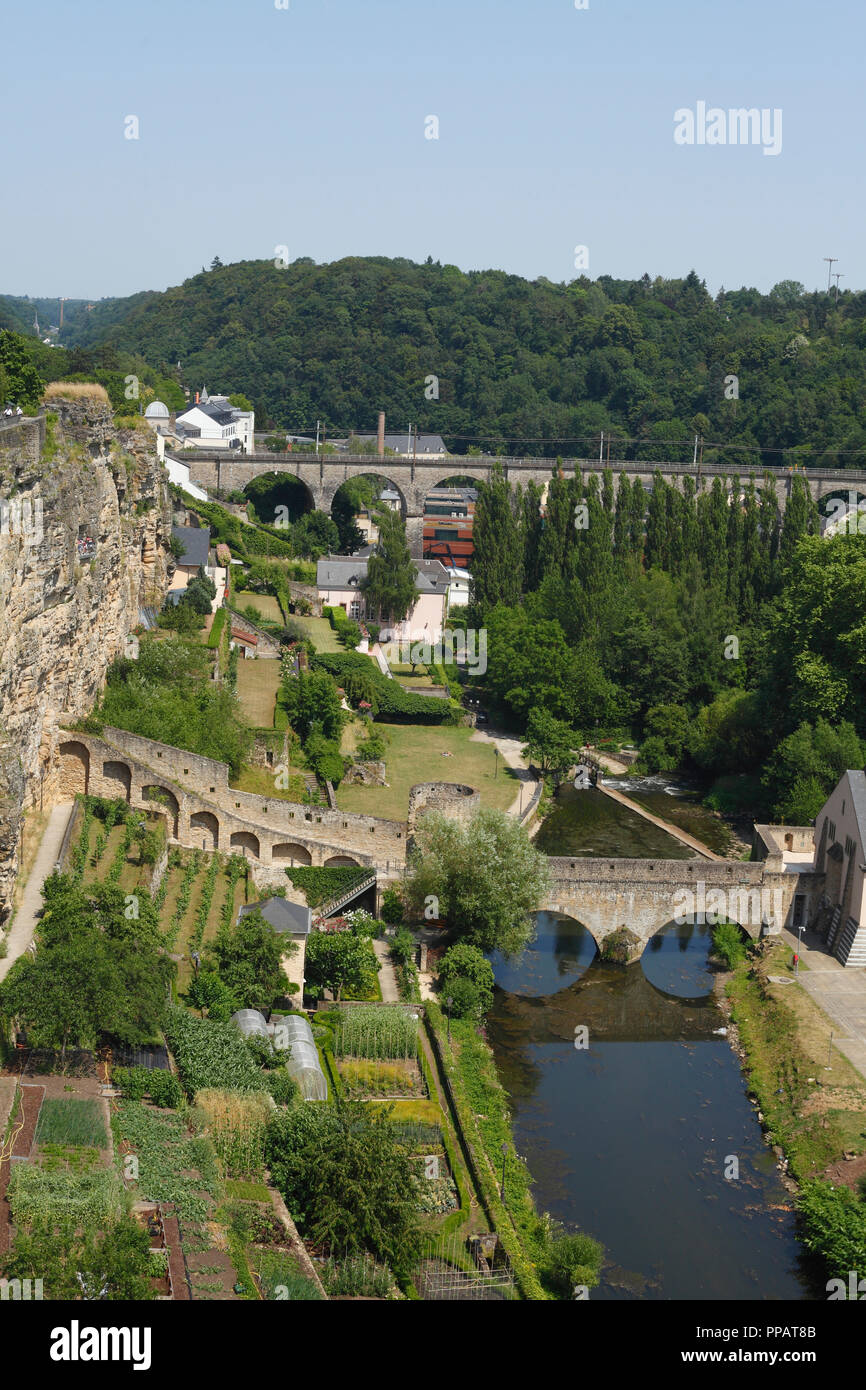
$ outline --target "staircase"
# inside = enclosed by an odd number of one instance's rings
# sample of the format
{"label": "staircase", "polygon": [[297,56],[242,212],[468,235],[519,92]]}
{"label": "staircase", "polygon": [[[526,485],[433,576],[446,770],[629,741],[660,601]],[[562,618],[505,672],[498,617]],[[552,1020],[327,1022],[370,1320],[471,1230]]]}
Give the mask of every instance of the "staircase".
{"label": "staircase", "polygon": [[377,881],[377,875],[375,871],[366,875],[354,885],[329,901],[320,905],[316,911],[314,920],[316,924],[332,916],[360,895],[375,885]]}
{"label": "staircase", "polygon": [[866,967],[866,927],[860,928],[854,918],[849,917],[839,935],[833,954],[845,967]]}

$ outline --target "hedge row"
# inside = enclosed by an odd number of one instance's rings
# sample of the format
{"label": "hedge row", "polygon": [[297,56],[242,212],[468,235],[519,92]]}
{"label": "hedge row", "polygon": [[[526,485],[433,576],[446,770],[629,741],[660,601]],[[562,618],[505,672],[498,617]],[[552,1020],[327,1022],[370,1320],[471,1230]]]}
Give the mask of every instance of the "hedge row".
{"label": "hedge row", "polygon": [[210,648],[218,648],[227,619],[227,609],[224,607],[219,607],[214,617],[211,629],[208,635],[206,645]]}
{"label": "hedge row", "polygon": [[317,653],[312,662],[312,666],[328,671],[341,685],[345,677],[353,673],[361,673],[373,687],[377,709],[375,718],[381,721],[441,724],[458,722],[460,710],[449,700],[421,695],[404,690],[397,681],[385,676],[366,654],[355,652],[340,653]]}
{"label": "hedge row", "polygon": [[[441,1011],[437,1004],[428,1001],[425,1008],[425,1022],[442,1071],[450,1084],[450,1092],[474,1172],[474,1178],[490,1220],[507,1254],[523,1298],[546,1301],[549,1297],[542,1286],[524,1247],[518,1226],[538,1219],[529,1193],[530,1175],[514,1150],[503,1088],[475,1066],[471,1088],[484,1094],[469,1095],[470,1069],[475,1059],[466,1054],[474,1052],[473,1041],[488,1053],[489,1069],[495,1072],[495,1066],[486,1045],[463,1020],[452,1020],[452,1031],[459,1040],[462,1049],[456,1061],[452,1060]],[[502,1201],[491,1167],[490,1151],[499,1152],[499,1144],[504,1141],[511,1145],[506,1160],[506,1193],[511,1197],[507,1207]],[[476,1115],[485,1116],[485,1128],[493,1132],[486,1135],[477,1122]]]}

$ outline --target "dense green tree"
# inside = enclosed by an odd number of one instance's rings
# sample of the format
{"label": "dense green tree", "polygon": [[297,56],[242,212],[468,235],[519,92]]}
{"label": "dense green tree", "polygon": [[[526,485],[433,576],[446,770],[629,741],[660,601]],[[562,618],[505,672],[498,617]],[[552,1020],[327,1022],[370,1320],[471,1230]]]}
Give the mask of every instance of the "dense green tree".
{"label": "dense green tree", "polygon": [[412,872],[406,890],[419,912],[431,898],[437,901],[439,914],[445,917],[461,938],[483,951],[499,950],[507,954],[519,953],[533,933],[533,915],[540,906],[549,881],[546,857],[536,850],[517,821],[500,812],[483,807],[464,825],[432,812],[425,816],[416,833]]}
{"label": "dense green tree", "polygon": [[268,1128],[266,1147],[267,1164],[304,1236],[339,1257],[368,1252],[399,1273],[407,1274],[419,1250],[415,1187],[409,1158],[384,1110],[349,1101],[340,1106],[295,1107],[276,1113]]}
{"label": "dense green tree", "polygon": [[574,760],[574,750],[579,740],[567,723],[556,718],[543,709],[535,708],[530,711],[527,724],[527,742],[522,751],[524,757],[531,759],[543,772],[558,771],[568,767]]}
{"label": "dense green tree", "polygon": [[471,601],[479,613],[485,613],[498,603],[515,604],[519,596],[523,565],[522,544],[514,495],[498,464],[493,467],[490,483],[483,482],[479,485],[473,524],[473,547]]}
{"label": "dense green tree", "polygon": [[363,588],[369,613],[387,622],[399,623],[405,619],[415,603],[417,570],[413,563],[402,518],[398,512],[387,509],[380,516],[378,524],[378,539],[369,560]]}
{"label": "dense green tree", "polygon": [[339,1000],[345,990],[357,995],[369,995],[374,986],[378,971],[378,963],[370,941],[348,932],[315,932],[308,938],[305,961],[307,980],[313,989],[330,989]]}
{"label": "dense green tree", "polygon": [[259,910],[246,913],[236,922],[220,928],[214,941],[204,948],[205,964],[216,972],[233,997],[238,1008],[253,1008],[267,1013],[273,1005],[275,998],[285,992],[286,977],[282,964],[282,956],[297,953],[297,946],[279,935]]}

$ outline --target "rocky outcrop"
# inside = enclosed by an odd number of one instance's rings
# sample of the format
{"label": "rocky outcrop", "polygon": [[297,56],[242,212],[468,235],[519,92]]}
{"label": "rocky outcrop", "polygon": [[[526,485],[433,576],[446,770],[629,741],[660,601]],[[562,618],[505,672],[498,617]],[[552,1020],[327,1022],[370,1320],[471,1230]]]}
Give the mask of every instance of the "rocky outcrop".
{"label": "rocky outcrop", "polygon": [[99,697],[110,661],[124,652],[127,636],[138,623],[141,606],[160,606],[165,589],[170,513],[164,471],[157,459],[150,430],[115,430],[108,401],[88,396],[48,401],[42,452],[34,448],[36,421],[0,435],[0,924],[8,916],[17,865],[21,813],[35,801],[48,805],[58,796],[57,729],[87,714]]}

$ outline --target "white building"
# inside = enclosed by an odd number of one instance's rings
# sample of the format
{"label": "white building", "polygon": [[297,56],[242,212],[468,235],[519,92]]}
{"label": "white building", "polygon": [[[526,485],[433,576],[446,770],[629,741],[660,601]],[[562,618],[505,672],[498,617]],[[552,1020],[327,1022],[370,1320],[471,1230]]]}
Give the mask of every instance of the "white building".
{"label": "white building", "polygon": [[454,608],[464,607],[468,605],[470,597],[471,574],[467,569],[455,567],[448,569],[449,580],[447,606],[449,611]]}
{"label": "white building", "polygon": [[175,428],[176,435],[188,446],[210,449],[216,448],[237,449],[244,453],[252,453],[254,448],[255,411],[243,411],[232,405],[226,396],[209,396],[205,388],[197,401],[177,414]]}

